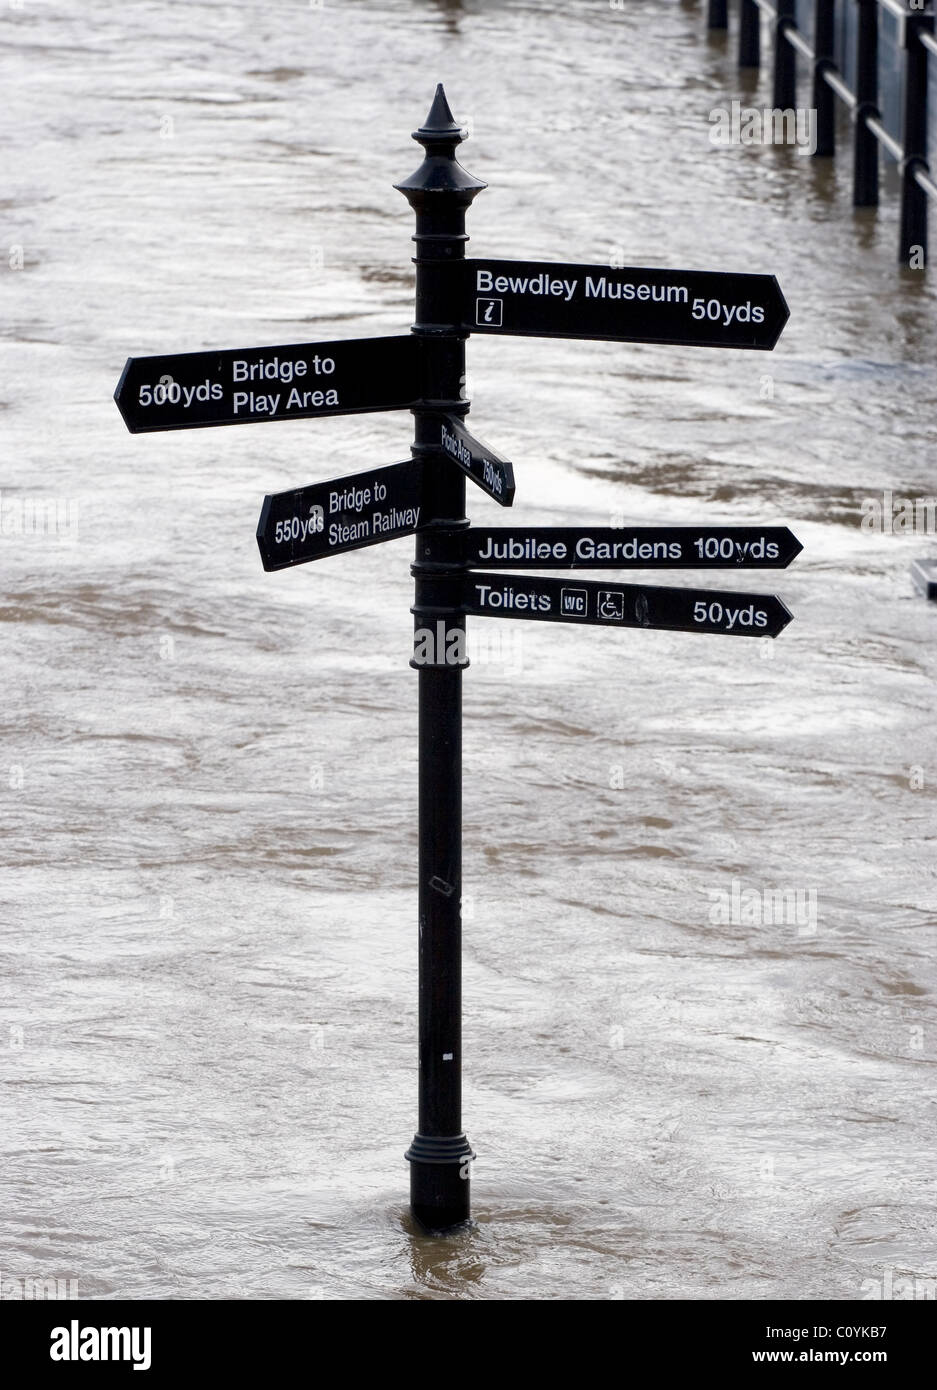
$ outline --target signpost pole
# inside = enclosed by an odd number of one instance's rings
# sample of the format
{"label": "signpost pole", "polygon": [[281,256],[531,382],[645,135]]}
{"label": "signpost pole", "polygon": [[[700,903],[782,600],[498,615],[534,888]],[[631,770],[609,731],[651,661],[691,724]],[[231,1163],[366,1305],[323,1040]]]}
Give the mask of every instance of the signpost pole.
{"label": "signpost pole", "polygon": [[463,416],[465,360],[460,271],[452,265],[464,259],[466,209],[485,184],[466,173],[454,154],[464,135],[453,118],[440,84],[426,122],[413,136],[426,149],[422,166],[398,187],[416,213],[416,333],[423,348],[421,401],[415,409],[414,457],[425,460],[424,527],[416,540],[413,665],[419,680],[419,949],[419,1126],[406,1156],[410,1164],[411,1213],[425,1229],[442,1231],[467,1221],[470,1210],[470,1163],[474,1156],[461,1122],[461,676],[466,665],[460,534],[465,527],[465,476],[440,455],[440,413]]}

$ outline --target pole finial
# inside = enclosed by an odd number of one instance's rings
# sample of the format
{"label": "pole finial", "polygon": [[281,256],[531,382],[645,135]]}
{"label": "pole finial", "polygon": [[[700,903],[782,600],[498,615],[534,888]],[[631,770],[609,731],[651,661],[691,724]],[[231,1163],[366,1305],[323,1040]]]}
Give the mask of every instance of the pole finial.
{"label": "pole finial", "polygon": [[423,137],[429,137],[433,141],[438,141],[441,137],[448,141],[460,143],[467,137],[466,132],[455,121],[445,93],[443,85],[440,81],[437,85],[432,104],[425,121],[418,131],[413,132],[413,138],[426,145],[427,141]]}
{"label": "pole finial", "polygon": [[456,157],[456,147],[467,138],[467,132],[455,121],[442,83],[438,83],[432,103],[424,124],[412,134],[412,138],[423,146],[426,155],[422,164],[406,181],[393,185],[413,202],[412,194],[420,197],[427,193],[443,193],[458,194],[466,204],[487,186],[485,182],[477,179],[464,169]]}

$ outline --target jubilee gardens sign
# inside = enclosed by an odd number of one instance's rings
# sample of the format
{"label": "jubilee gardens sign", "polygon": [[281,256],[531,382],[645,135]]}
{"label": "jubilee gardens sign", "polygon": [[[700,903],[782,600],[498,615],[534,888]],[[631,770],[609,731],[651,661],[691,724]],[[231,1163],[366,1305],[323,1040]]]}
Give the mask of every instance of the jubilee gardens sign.
{"label": "jubilee gardens sign", "polygon": [[[754,637],[777,636],[792,616],[776,595],[582,579],[577,571],[785,568],[802,548],[787,527],[473,527],[465,517],[465,477],[505,508],[516,494],[512,464],[478,441],[465,427],[465,341],[468,334],[488,333],[771,350],[789,315],[774,276],[465,259],[465,212],[484,184],[462,168],[454,152],[463,138],[440,85],[425,123],[413,136],[426,150],[422,165],[398,187],[416,213],[416,321],[409,335],[128,359],[114,397],[128,428],[134,433],[400,409],[413,412],[415,436],[410,459],[342,478],[266,496],[256,533],[265,570],[278,570],[401,536],[416,535],[413,657],[419,680],[419,1120],[409,1151],[412,1212],[424,1228],[439,1232],[469,1218],[471,1149],[461,1123],[461,687],[467,615]],[[505,573],[510,569],[561,570],[561,578]]]}

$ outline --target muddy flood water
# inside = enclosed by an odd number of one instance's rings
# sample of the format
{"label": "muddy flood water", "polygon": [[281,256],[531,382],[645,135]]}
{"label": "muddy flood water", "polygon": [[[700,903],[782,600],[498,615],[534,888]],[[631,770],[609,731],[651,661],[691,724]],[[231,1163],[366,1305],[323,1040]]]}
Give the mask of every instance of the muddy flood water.
{"label": "muddy flood water", "polygon": [[[415,1299],[864,1299],[891,1278],[934,1279],[937,608],[912,592],[909,564],[934,553],[934,535],[863,528],[863,501],[935,494],[937,287],[895,264],[899,199],[888,165],[878,212],[851,209],[849,148],[832,164],[783,148],[714,147],[709,112],[736,99],[770,105],[770,73],[739,75],[731,46],[707,36],[702,6],[689,3],[239,3],[99,3],[10,8],[0,29],[0,76],[8,105],[0,209],[3,256],[0,498],[3,870],[0,879],[0,1280],[58,1277],[84,1298]],[[470,426],[515,464],[519,525],[789,524],[805,547],[789,571],[643,577],[781,594],[795,619],[776,641],[472,619],[465,689],[464,1124],[474,1149],[472,1228],[441,1242],[411,1225],[405,1152],[416,1124],[416,677],[411,668],[411,539],[265,575],[253,536],[264,494],[407,458],[413,429],[408,411],[131,437],[111,399],[126,356],[405,333],[413,321],[412,212],[393,186],[420,163],[410,132],[424,119],[438,80],[471,136],[459,156],[488,185],[468,214],[471,255],[776,273],[791,312],[774,353],[475,336],[467,345]],[[470,487],[473,521],[503,525],[501,509]]]}

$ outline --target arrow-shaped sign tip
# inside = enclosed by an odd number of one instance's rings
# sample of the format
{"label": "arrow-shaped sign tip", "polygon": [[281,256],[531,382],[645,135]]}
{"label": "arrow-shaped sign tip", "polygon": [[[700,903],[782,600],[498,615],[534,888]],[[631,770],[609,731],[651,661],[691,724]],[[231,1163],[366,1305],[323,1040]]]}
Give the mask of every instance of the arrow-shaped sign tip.
{"label": "arrow-shaped sign tip", "polygon": [[123,421],[129,432],[133,433],[137,432],[134,428],[125,410],[121,399],[126,381],[132,365],[133,359],[128,357],[126,361],[119,380],[114,392],[113,398]]}
{"label": "arrow-shaped sign tip", "polygon": [[778,596],[774,596],[778,612],[778,623],[775,629],[770,635],[775,639],[793,619],[794,616],[782,599]]}
{"label": "arrow-shaped sign tip", "polygon": [[256,531],[256,538],[263,567],[266,572],[270,572],[272,567],[269,561],[269,553],[265,544],[265,534],[272,503],[272,495],[265,495]]}
{"label": "arrow-shaped sign tip", "polygon": [[770,344],[770,350],[775,347],[790,317],[790,309],[776,276],[771,277],[778,297],[779,305],[779,317],[777,331],[773,339]]}

